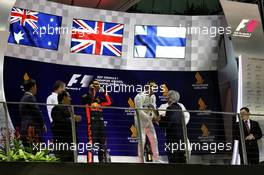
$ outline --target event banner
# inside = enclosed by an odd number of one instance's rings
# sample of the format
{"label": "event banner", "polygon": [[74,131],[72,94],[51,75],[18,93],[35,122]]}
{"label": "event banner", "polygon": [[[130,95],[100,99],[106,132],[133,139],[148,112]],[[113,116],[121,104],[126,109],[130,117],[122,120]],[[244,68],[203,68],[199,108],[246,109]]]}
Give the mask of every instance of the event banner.
{"label": "event banner", "polygon": [[264,77],[262,76],[264,72],[264,59],[252,58],[243,57],[242,62],[242,80],[243,86],[242,84],[243,93],[242,98],[243,96],[242,102],[243,100],[243,106],[248,106],[253,114],[264,114],[264,110],[263,108],[264,104],[263,100],[264,94],[264,88],[263,90],[264,84]]}
{"label": "event banner", "polygon": [[[101,84],[108,85],[108,92],[112,100],[112,106],[117,107],[126,107],[126,110],[112,109],[104,109],[103,113],[107,132],[107,146],[111,155],[122,156],[137,156],[137,135],[134,124],[134,110],[130,108],[134,106],[134,97],[144,89],[143,87],[147,82],[151,80],[155,81],[159,89],[156,94],[157,107],[167,102],[161,89],[161,85],[165,85],[170,90],[176,90],[181,94],[180,102],[185,105],[187,110],[197,110],[201,112],[197,113],[190,113],[190,120],[187,125],[188,137],[191,143],[203,144],[206,143],[217,143],[224,142],[223,120],[221,115],[217,114],[212,114],[208,112],[202,113],[202,111],[221,111],[220,104],[217,71],[201,71],[197,72],[191,71],[155,71],[133,70],[124,70],[81,67],[47,63],[27,60],[18,58],[8,57],[6,56],[4,62],[4,85],[6,101],[19,102],[24,92],[21,86],[26,75],[27,76],[36,80],[38,91],[36,96],[38,103],[46,103],[46,99],[52,92],[53,85],[56,80],[60,80],[65,82],[67,91],[71,94],[72,104],[76,105],[80,105],[82,95],[88,92],[88,84],[93,79],[97,79]],[[85,109],[75,107],[75,114],[82,115],[82,121],[76,125],[77,129],[77,137],[79,143],[87,143],[87,125]],[[18,105],[9,105],[9,113],[15,128],[19,130],[21,119],[18,110]],[[165,130],[160,128],[155,122],[156,131],[159,143],[159,150],[161,155],[165,155]],[[41,106],[41,111],[49,131],[46,136],[47,140],[52,138],[51,128],[47,112],[46,106]],[[218,153],[222,150],[211,150],[207,147],[193,149],[191,154],[204,153]],[[79,154],[86,154],[86,151],[79,151]],[[125,86],[131,88],[121,88]]]}

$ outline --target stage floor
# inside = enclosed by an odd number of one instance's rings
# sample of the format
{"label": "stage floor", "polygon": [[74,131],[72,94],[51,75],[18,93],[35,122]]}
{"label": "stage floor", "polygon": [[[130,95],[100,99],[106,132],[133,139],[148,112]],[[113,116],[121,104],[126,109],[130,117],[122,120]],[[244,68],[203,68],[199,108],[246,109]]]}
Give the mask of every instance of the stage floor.
{"label": "stage floor", "polygon": [[48,163],[36,162],[32,163],[26,162],[0,162],[0,174],[3,175],[85,175],[83,174],[90,175],[150,175],[199,175],[246,175],[258,173],[263,174],[264,170],[264,166],[248,166],[214,165],[193,165],[151,164],[136,164],[132,163],[128,164],[122,163],[100,164],[70,163]]}

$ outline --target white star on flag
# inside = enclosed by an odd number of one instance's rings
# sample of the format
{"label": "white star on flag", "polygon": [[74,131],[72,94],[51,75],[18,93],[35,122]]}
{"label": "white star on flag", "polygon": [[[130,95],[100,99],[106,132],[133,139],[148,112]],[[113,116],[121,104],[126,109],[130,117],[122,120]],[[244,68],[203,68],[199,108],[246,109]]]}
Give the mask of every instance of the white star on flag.
{"label": "white star on flag", "polygon": [[24,39],[23,36],[25,34],[20,31],[19,33],[14,33],[14,37],[15,41],[19,44],[20,40]]}

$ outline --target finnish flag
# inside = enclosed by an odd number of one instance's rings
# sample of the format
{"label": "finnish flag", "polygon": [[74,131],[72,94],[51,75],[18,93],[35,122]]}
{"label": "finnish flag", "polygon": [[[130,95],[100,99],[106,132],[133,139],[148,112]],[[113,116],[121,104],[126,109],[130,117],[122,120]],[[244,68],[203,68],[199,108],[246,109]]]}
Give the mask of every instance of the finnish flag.
{"label": "finnish flag", "polygon": [[170,27],[150,26],[136,26],[135,28],[134,51],[134,57],[155,58],[185,58],[186,36],[186,28],[184,27]]}

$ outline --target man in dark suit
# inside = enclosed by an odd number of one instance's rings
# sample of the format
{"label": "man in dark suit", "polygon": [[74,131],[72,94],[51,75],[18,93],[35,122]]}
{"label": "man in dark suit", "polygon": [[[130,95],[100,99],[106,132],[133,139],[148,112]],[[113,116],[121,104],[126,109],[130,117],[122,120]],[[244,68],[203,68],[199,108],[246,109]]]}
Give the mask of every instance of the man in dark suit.
{"label": "man in dark suit", "polygon": [[246,150],[247,154],[248,164],[259,164],[259,150],[257,140],[261,139],[262,137],[262,132],[260,127],[257,121],[252,120],[249,118],[250,112],[249,113],[249,108],[245,107],[244,107],[240,109],[240,113],[243,121],[243,125],[245,138]]}
{"label": "man in dark suit", "polygon": [[62,144],[68,144],[68,146],[55,150],[55,156],[60,159],[61,162],[72,162],[74,161],[74,157],[73,150],[70,150],[71,145],[73,142],[72,128],[71,121],[73,116],[76,122],[79,122],[81,119],[81,117],[73,114],[71,109],[70,106],[62,106],[65,105],[70,105],[71,103],[71,99],[70,94],[66,91],[62,91],[62,92],[58,94],[58,99],[59,105],[57,105],[52,108],[51,115],[53,121],[52,124],[52,129],[53,139],[55,143]]}
{"label": "man in dark suit", "polygon": [[23,102],[23,104],[19,104],[19,111],[21,119],[21,136],[22,142],[24,146],[31,146],[29,145],[33,143],[38,143],[43,141],[43,132],[47,131],[46,130],[46,128],[39,106],[36,104],[25,104],[28,103],[37,103],[36,97],[35,96],[37,92],[37,90],[36,81],[33,79],[29,79],[24,81],[24,88],[25,92],[20,102]]}
{"label": "man in dark suit", "polygon": [[[161,117],[157,120],[159,120],[159,126],[166,129],[166,145],[169,145],[176,144],[180,145],[180,142],[184,143],[183,129],[182,125],[182,121],[184,117],[184,115],[182,111],[166,111],[166,115],[163,117]],[[169,163],[186,163],[186,161],[185,150],[179,150],[181,149],[177,150],[167,150],[168,159]],[[182,110],[181,106],[178,103],[180,96],[178,92],[176,91],[170,90],[168,93],[167,97],[167,101],[169,105],[166,110]]]}

